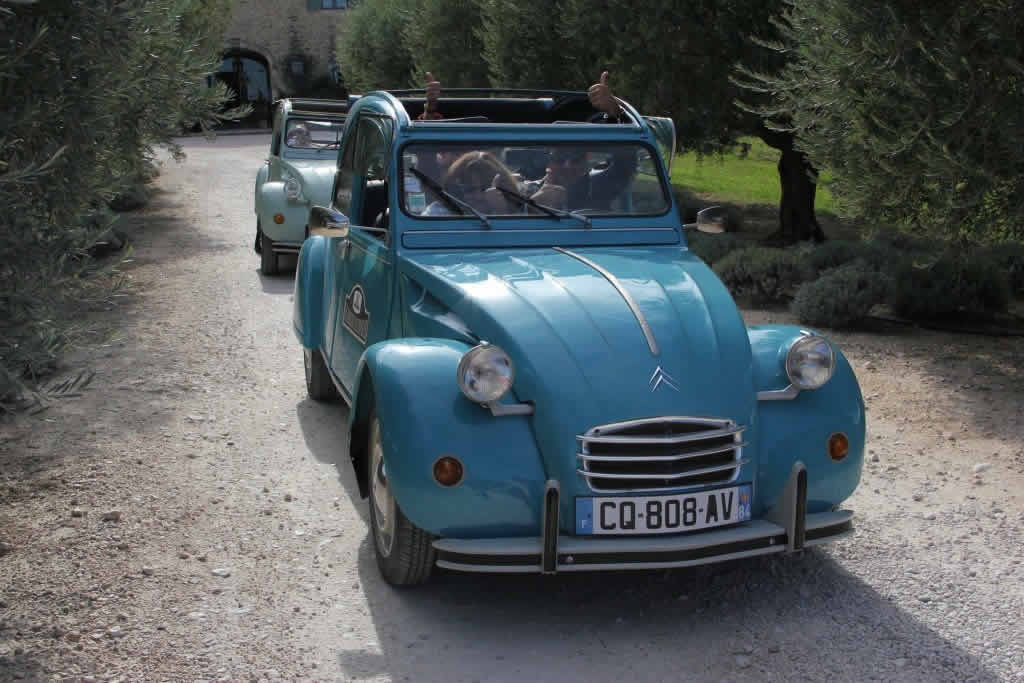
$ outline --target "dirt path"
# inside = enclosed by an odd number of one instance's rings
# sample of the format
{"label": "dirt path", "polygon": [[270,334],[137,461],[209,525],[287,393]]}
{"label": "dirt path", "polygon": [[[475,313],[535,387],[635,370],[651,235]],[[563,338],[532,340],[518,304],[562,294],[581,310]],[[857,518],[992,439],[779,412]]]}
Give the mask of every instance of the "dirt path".
{"label": "dirt path", "polygon": [[[215,143],[189,139],[185,164],[166,164],[159,195],[140,217],[131,274],[140,295],[121,312],[122,340],[78,358],[93,363],[99,375],[86,395],[0,427],[0,680],[256,680],[509,681],[1024,680],[1024,368],[1021,341],[888,330],[878,334],[834,334],[858,371],[869,408],[869,455],[862,485],[849,504],[857,513],[855,537],[798,557],[679,571],[548,577],[496,577],[444,574],[417,591],[395,591],[379,580],[367,532],[366,509],[346,468],[345,408],[315,404],[305,397],[301,355],[290,328],[292,277],[261,278],[253,251],[252,183],[267,148],[267,136],[224,136]],[[750,322],[788,317],[750,311]]]}

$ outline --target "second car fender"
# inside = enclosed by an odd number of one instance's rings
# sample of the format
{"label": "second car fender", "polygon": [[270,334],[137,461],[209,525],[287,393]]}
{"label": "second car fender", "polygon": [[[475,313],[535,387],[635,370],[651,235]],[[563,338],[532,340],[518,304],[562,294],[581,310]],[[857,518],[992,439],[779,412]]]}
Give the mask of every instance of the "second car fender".
{"label": "second car fender", "polygon": [[[261,197],[259,201],[260,210],[259,215],[262,230],[272,241],[301,242],[305,237],[305,229],[308,222],[309,207],[307,202],[302,200],[288,200],[284,192],[284,183],[277,181],[264,183],[260,191]],[[278,224],[273,220],[273,216],[278,213],[284,215],[284,223]]]}

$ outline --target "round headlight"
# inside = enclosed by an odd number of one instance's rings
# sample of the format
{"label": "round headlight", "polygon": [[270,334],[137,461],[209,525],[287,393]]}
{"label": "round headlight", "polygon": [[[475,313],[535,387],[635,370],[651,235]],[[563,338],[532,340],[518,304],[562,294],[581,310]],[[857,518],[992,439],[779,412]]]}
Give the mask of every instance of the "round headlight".
{"label": "round headlight", "polygon": [[298,198],[301,191],[301,187],[299,181],[294,178],[289,178],[285,183],[284,189],[287,198],[293,200]]}
{"label": "round headlight", "polygon": [[496,346],[484,343],[469,350],[461,359],[457,371],[458,384],[463,394],[472,401],[479,403],[489,403],[497,401],[511,388],[514,377],[514,367],[512,361],[504,351]]}
{"label": "round headlight", "polygon": [[824,338],[812,335],[803,337],[795,342],[788,351],[786,359],[786,372],[793,385],[802,390],[817,389],[830,380],[835,368],[835,357],[832,347]]}

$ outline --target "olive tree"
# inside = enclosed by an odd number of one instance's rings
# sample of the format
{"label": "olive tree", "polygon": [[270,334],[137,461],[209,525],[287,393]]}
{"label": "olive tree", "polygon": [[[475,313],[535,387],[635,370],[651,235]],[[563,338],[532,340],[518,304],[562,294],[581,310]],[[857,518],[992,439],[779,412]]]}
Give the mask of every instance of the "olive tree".
{"label": "olive tree", "polygon": [[430,72],[447,87],[484,87],[488,85],[488,68],[483,56],[483,30],[480,0],[419,0],[405,29],[405,38],[413,58],[413,81],[421,85],[425,73]]}
{"label": "olive tree", "polygon": [[52,369],[62,351],[82,337],[83,323],[77,315],[92,306],[108,304],[117,281],[102,277],[89,249],[114,220],[106,205],[122,188],[148,174],[155,147],[164,145],[181,154],[173,139],[187,125],[211,126],[228,98],[222,88],[205,88],[203,77],[217,68],[222,26],[228,17],[226,0],[0,0],[0,138],[0,203],[6,208],[0,218],[0,408],[20,401],[36,379]]}
{"label": "olive tree", "polygon": [[421,78],[414,78],[414,61],[412,49],[405,37],[409,32],[417,6],[417,0],[375,0],[371,2],[362,2],[348,13],[345,33],[339,41],[338,47],[340,67],[347,87],[353,92],[365,92],[377,89],[400,89],[421,82]]}
{"label": "olive tree", "polygon": [[[574,83],[591,83],[602,69],[608,68],[614,89],[636,104],[644,114],[670,116],[675,120],[680,148],[710,155],[730,149],[740,136],[755,135],[780,152],[779,169],[781,196],[777,242],[825,238],[814,213],[817,174],[801,150],[795,147],[793,132],[765,127],[762,114],[756,108],[766,96],[748,91],[737,77],[741,69],[757,73],[777,73],[790,57],[764,45],[779,38],[774,19],[784,10],[782,0],[648,0],[630,5],[603,0],[565,0],[561,30],[567,63]],[[736,106],[741,99],[747,102],[746,107]]]}
{"label": "olive tree", "polygon": [[775,48],[787,57],[782,72],[763,74],[752,83],[772,99],[762,110],[775,130],[796,136],[797,147],[833,173],[836,192],[850,212],[880,222],[938,234],[969,238],[1024,237],[1024,44],[1020,40],[1024,24],[1017,1],[983,0],[972,3],[928,3],[906,0],[802,0],[790,3],[779,25],[783,39]]}

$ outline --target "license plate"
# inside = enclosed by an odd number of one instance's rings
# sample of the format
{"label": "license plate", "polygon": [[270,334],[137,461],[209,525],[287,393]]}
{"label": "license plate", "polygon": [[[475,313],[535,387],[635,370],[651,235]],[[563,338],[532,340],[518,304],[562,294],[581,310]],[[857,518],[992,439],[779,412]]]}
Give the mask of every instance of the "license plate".
{"label": "license plate", "polygon": [[751,485],[743,485],[732,487],[691,493],[654,496],[576,497],[576,533],[583,535],[667,534],[710,528],[751,520]]}

